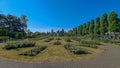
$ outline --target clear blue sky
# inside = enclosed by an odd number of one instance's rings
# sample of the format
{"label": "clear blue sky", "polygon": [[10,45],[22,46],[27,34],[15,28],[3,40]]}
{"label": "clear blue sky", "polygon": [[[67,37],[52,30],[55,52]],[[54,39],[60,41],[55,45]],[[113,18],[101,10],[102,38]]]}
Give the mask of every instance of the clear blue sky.
{"label": "clear blue sky", "polygon": [[0,11],[3,11],[4,14],[14,14],[12,15],[20,16],[21,14],[25,14],[29,20],[28,23],[28,29],[30,29],[32,31],[50,31],[52,28],[56,30],[58,29],[65,28],[63,29],[68,30],[79,25],[89,21],[89,20],[94,19],[97,17],[101,17],[101,16],[104,12],[109,13],[114,10],[115,11],[120,15],[120,0],[0,0]]}

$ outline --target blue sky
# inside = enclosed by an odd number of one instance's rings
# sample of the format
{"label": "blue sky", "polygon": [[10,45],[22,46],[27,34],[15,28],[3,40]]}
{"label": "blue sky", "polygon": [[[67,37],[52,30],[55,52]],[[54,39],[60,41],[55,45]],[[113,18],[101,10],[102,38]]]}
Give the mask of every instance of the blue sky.
{"label": "blue sky", "polygon": [[27,15],[28,20],[28,29],[30,29],[32,31],[42,31],[40,32],[47,31],[51,31],[49,30],[53,29],[55,30],[65,28],[63,29],[68,30],[79,25],[89,21],[89,20],[94,19],[97,17],[101,17],[102,14],[106,12],[106,13],[110,13],[112,11],[116,11],[120,16],[120,0],[0,0],[0,11],[4,11],[0,13],[8,14],[12,14],[17,16],[21,16],[19,15],[23,14]]}

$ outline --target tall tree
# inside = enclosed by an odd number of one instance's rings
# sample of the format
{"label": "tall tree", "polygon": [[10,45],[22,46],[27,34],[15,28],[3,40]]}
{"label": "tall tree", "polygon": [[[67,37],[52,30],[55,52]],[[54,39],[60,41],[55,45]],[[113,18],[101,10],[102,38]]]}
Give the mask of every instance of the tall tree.
{"label": "tall tree", "polygon": [[100,31],[101,35],[105,35],[105,34],[108,30],[108,25],[107,14],[105,12],[102,16],[100,26]]}
{"label": "tall tree", "polygon": [[94,34],[94,20],[91,20],[90,23],[89,30],[89,34]]}
{"label": "tall tree", "polygon": [[116,12],[112,11],[109,16],[108,21],[109,19],[109,31],[112,32],[118,32],[120,30],[119,19],[118,18],[118,14]]}
{"label": "tall tree", "polygon": [[82,31],[83,35],[86,35],[87,32],[86,29],[87,26],[86,23],[84,23],[83,28],[83,33]]}
{"label": "tall tree", "polygon": [[98,16],[96,19],[96,22],[94,30],[94,34],[98,34],[99,36],[100,32],[100,18]]}
{"label": "tall tree", "polygon": [[86,34],[89,34],[89,30],[90,22],[88,22],[86,26]]}
{"label": "tall tree", "polygon": [[60,36],[64,36],[65,31],[63,30],[65,29],[62,29],[59,34]]}
{"label": "tall tree", "polygon": [[77,33],[77,28],[73,28],[73,32],[74,36],[76,36],[78,32]]}
{"label": "tall tree", "polygon": [[23,31],[26,32],[27,28],[27,22],[28,20],[26,15],[22,14],[21,16],[21,20],[23,28]]}
{"label": "tall tree", "polygon": [[79,25],[81,26],[78,26],[78,34],[83,35],[83,25]]}

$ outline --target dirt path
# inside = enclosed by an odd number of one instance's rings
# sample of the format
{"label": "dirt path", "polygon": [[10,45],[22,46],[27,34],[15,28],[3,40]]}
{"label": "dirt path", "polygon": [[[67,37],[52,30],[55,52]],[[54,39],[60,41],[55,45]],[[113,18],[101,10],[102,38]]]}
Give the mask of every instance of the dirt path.
{"label": "dirt path", "polygon": [[11,61],[0,59],[0,68],[120,68],[120,47],[118,46],[113,46],[110,44],[105,44],[107,48],[106,52],[100,56],[96,56],[98,57],[92,59],[84,60],[73,62],[69,62],[55,63],[31,63],[17,62]]}

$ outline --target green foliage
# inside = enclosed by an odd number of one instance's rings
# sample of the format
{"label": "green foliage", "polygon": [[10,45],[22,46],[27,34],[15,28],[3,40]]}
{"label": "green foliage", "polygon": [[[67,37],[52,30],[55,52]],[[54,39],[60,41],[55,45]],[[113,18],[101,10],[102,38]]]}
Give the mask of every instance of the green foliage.
{"label": "green foliage", "polygon": [[48,42],[49,42],[53,40],[55,38],[48,38],[43,41]]}
{"label": "green foliage", "polygon": [[41,46],[37,47],[28,51],[25,52],[20,54],[20,55],[25,56],[35,56],[47,48],[46,46]]}
{"label": "green foliage", "polygon": [[85,35],[87,34],[87,28],[86,30],[87,26],[85,22],[84,24],[83,26],[83,30],[82,34]]}
{"label": "green foliage", "polygon": [[118,40],[113,40],[107,39],[103,39],[100,41],[107,43],[119,44],[120,44],[120,41]]}
{"label": "green foliage", "polygon": [[98,48],[98,45],[100,45],[100,42],[96,41],[83,41],[83,39],[81,42],[81,46],[89,47],[94,48]]}
{"label": "green foliage", "polygon": [[81,41],[81,38],[76,37],[72,37],[71,39],[79,42]]}
{"label": "green foliage", "polygon": [[119,32],[120,28],[120,26],[119,22],[120,22],[118,18],[118,16],[116,12],[112,11],[110,14],[108,19],[109,23],[109,31],[114,32]]}
{"label": "green foliage", "polygon": [[[26,16],[25,15],[21,15],[21,17],[17,17],[13,15],[8,14],[10,15],[8,15],[0,14],[0,35],[3,36],[8,36],[13,38],[17,38],[15,37],[20,38],[24,36],[25,38],[26,33],[25,32],[27,28],[27,23],[26,25],[27,21]],[[18,32],[22,32],[23,34],[23,35],[20,33]],[[21,37],[21,35],[22,35],[22,36]]]}
{"label": "green foliage", "polygon": [[29,41],[9,41],[11,42],[7,42],[5,46],[2,48],[8,50],[20,48],[29,47],[34,47],[35,46],[35,42]]}
{"label": "green foliage", "polygon": [[54,39],[56,40],[60,40],[62,39],[58,37],[56,38]]}
{"label": "green foliage", "polygon": [[0,36],[0,42],[6,41],[10,38],[8,36]]}
{"label": "green foliage", "polygon": [[101,35],[105,35],[105,34],[108,30],[108,26],[107,15],[105,12],[102,16],[100,27],[100,29]]}
{"label": "green foliage", "polygon": [[78,26],[76,30],[76,28],[72,28],[74,29],[68,31],[68,35],[71,36],[76,36],[76,34],[81,36],[88,35],[94,35],[92,34],[99,35],[103,35],[104,36],[106,32],[110,31],[111,32],[119,32],[120,30],[120,19],[118,18],[118,14],[116,12],[112,11],[109,15],[109,18],[108,16],[105,12],[100,19],[98,16],[96,19],[96,21],[94,25],[94,20],[89,21],[88,23],[84,23],[84,24]]}
{"label": "green foliage", "polygon": [[64,39],[67,41],[65,42],[71,42],[73,41],[69,38]]}
{"label": "green foliage", "polygon": [[56,41],[55,40],[54,45],[61,45],[61,42],[60,41]]}
{"label": "green foliage", "polygon": [[89,34],[93,34],[94,32],[94,20],[91,20],[90,23],[89,30]]}
{"label": "green foliage", "polygon": [[23,32],[17,32],[16,35],[17,40],[18,39],[22,39],[24,36]]}
{"label": "green foliage", "polygon": [[68,50],[72,53],[75,54],[79,54],[77,55],[82,54],[89,54],[90,53],[87,49],[81,48],[76,48],[75,46],[68,44],[63,46],[65,47],[64,48]]}
{"label": "green foliage", "polygon": [[99,36],[100,32],[100,18],[98,16],[96,19],[96,24],[94,30],[94,34],[98,34]]}

